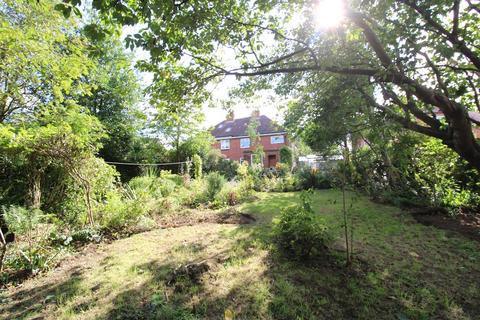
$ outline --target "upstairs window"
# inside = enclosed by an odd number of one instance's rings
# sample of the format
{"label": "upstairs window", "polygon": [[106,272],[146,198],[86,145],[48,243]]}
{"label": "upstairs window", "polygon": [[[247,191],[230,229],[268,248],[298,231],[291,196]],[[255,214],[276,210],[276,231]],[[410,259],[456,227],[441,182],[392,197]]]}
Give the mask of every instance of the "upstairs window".
{"label": "upstairs window", "polygon": [[249,148],[250,146],[250,138],[244,138],[240,139],[240,148]]}
{"label": "upstairs window", "polygon": [[284,137],[283,135],[280,135],[276,136],[271,136],[271,144],[283,144],[285,140],[284,141]]}
{"label": "upstairs window", "polygon": [[226,150],[230,149],[230,140],[221,140],[220,142],[220,146],[221,150]]}

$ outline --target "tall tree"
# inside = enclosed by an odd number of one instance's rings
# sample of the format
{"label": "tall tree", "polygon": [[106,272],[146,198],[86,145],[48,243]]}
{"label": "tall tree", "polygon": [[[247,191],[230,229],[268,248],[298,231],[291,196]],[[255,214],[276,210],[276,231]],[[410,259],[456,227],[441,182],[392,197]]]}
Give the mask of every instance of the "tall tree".
{"label": "tall tree", "polygon": [[58,104],[64,103],[68,95],[88,90],[88,86],[80,85],[76,82],[81,76],[87,74],[92,65],[87,56],[87,46],[84,38],[75,33],[75,19],[65,20],[59,12],[55,11],[52,1],[33,2],[24,0],[18,1],[6,0],[0,6],[0,123],[11,121],[16,116],[25,118],[49,103]]}
{"label": "tall tree", "polygon": [[139,108],[141,92],[140,82],[133,68],[133,56],[125,51],[120,40],[112,35],[101,39],[93,39],[91,58],[96,66],[82,81],[92,87],[91,92],[76,97],[79,103],[100,120],[104,126],[107,136],[102,140],[103,145],[99,152],[100,156],[108,161],[128,161],[134,146],[135,138],[140,130],[145,124],[146,118]]}
{"label": "tall tree", "polygon": [[162,139],[164,143],[174,148],[174,161],[182,161],[182,152],[181,147],[183,142],[199,133],[198,127],[203,118],[203,115],[198,108],[187,105],[177,104],[179,105],[164,105],[160,103],[157,104],[156,113],[152,125],[154,130]]}
{"label": "tall tree", "polygon": [[[366,78],[384,98],[379,100],[373,92],[368,92],[362,87],[358,88],[366,102],[406,128],[439,139],[480,171],[480,146],[472,133],[472,124],[479,124],[469,116],[468,110],[480,109],[478,88],[480,63],[480,53],[476,42],[479,37],[480,10],[477,4],[468,0],[413,1],[409,0],[367,1],[355,0],[345,1],[343,11],[345,15],[342,25],[331,31],[319,31],[315,24],[316,5],[316,1],[295,2],[230,0],[212,3],[204,1],[152,1],[135,1],[120,5],[110,1],[94,1],[93,6],[102,12],[105,19],[122,24],[145,23],[147,27],[126,41],[129,45],[143,47],[151,52],[150,70],[160,74],[173,71],[180,75],[178,65],[185,66],[181,71],[184,78],[184,94],[201,87],[208,81],[219,76],[231,75],[239,77],[248,77],[296,74],[296,78],[307,78],[319,73],[331,73]],[[233,51],[238,63],[234,67],[225,66],[217,51],[226,47]],[[69,11],[79,0],[65,0],[62,10]],[[298,13],[305,18],[296,28],[290,19]],[[444,121],[436,116],[437,108],[445,116]]]}

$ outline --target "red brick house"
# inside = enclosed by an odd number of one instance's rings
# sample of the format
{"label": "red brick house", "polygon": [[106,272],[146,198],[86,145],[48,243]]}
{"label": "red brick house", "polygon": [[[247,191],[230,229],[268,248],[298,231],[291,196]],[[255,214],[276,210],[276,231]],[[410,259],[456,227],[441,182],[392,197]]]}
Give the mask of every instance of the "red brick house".
{"label": "red brick house", "polygon": [[257,130],[264,150],[265,155],[263,161],[264,166],[269,168],[274,167],[280,159],[280,148],[288,144],[286,132],[283,128],[277,125],[269,118],[254,111],[251,117],[236,119],[232,116],[218,124],[214,128],[211,133],[215,138],[214,147],[220,150],[226,159],[237,161],[246,161],[251,163],[253,151],[252,145],[247,130],[252,117],[258,117],[259,125]]}
{"label": "red brick house", "polygon": [[[468,111],[468,115],[472,123],[472,129],[474,136],[476,139],[480,139],[480,113],[475,111]],[[433,110],[433,111],[437,118],[440,119],[444,118],[443,112],[438,108],[436,106]]]}

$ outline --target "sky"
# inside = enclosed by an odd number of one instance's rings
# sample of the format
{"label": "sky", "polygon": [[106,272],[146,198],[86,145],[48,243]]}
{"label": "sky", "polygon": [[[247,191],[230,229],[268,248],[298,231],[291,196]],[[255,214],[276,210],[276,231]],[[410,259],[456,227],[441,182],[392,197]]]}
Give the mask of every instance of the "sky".
{"label": "sky", "polygon": [[[274,120],[280,123],[283,121],[283,112],[278,108],[285,103],[272,91],[264,91],[258,91],[253,101],[239,101],[232,106],[235,118],[249,117],[254,110],[259,110],[261,115],[265,115]],[[210,85],[207,89],[211,91],[212,95],[211,101],[205,101],[203,108],[205,119],[202,125],[205,129],[212,127],[226,119],[228,111],[222,106],[229,98],[228,92],[238,84],[238,80],[233,76],[224,78],[220,83],[214,85]],[[140,79],[143,86],[145,87],[152,83],[153,75],[149,73],[137,71],[137,74]],[[133,62],[149,58],[149,53],[141,49],[137,48],[133,51],[135,57]],[[133,34],[139,30],[142,26],[128,26],[123,28],[122,38],[124,39],[128,34]],[[149,110],[148,101],[143,101],[143,109]],[[230,55],[226,54],[227,58]]]}
{"label": "sky", "polygon": [[[260,114],[265,115],[279,123],[283,123],[283,115],[282,106],[286,106],[286,101],[282,99],[272,91],[264,91],[256,92],[256,97],[251,101],[239,101],[231,106],[236,118],[249,117],[254,110],[260,111]],[[211,101],[205,101],[203,108],[205,119],[203,125],[204,128],[209,128],[224,120],[228,112],[222,107],[229,98],[228,91],[238,85],[238,80],[233,77],[227,77],[222,81],[214,86],[207,87],[212,93],[212,97]],[[315,8],[316,14],[316,24],[319,29],[328,29],[338,24],[343,19],[343,8],[342,1],[336,0],[319,0],[318,4]],[[123,40],[128,35],[137,33],[145,25],[123,26],[122,35]],[[225,62],[229,65],[236,65],[238,64],[233,53],[226,51],[221,53],[223,62]],[[294,14],[289,24],[289,28],[294,28],[306,17],[302,11]],[[152,74],[141,72],[137,72],[140,79],[144,87],[147,87],[151,82],[153,78]],[[142,60],[148,60],[149,54],[145,51],[138,48],[134,49],[135,61]],[[143,109],[147,111],[152,108],[148,103],[148,96],[143,103]],[[273,34],[261,40],[266,43],[274,42]]]}

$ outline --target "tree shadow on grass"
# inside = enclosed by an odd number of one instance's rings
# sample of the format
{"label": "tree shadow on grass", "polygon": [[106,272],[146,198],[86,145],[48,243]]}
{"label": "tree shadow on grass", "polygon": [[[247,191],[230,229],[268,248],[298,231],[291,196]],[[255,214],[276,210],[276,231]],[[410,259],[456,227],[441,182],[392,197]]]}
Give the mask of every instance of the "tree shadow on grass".
{"label": "tree shadow on grass", "polygon": [[182,291],[170,297],[168,293],[176,288],[169,288],[167,284],[169,276],[178,265],[162,263],[158,261],[151,261],[151,262],[135,266],[137,270],[142,270],[151,274],[149,280],[135,287],[122,292],[113,299],[113,305],[104,317],[106,319],[188,319],[193,314],[183,305],[186,303],[185,299],[194,291],[201,290],[201,284],[188,282],[187,280],[182,281],[183,283]]}
{"label": "tree shadow on grass", "polygon": [[50,282],[39,286],[20,289],[8,298],[14,303],[7,306],[0,308],[0,316],[5,316],[6,319],[21,319],[37,315],[50,305],[54,305],[74,297],[79,293],[80,285],[83,279],[82,269],[78,267],[73,269],[69,278],[59,282]]}
{"label": "tree shadow on grass", "polygon": [[[225,310],[230,309],[235,313],[237,319],[370,319],[374,318],[395,319],[406,314],[405,307],[400,301],[388,298],[389,292],[381,289],[381,284],[372,283],[367,276],[371,269],[367,263],[359,261],[352,269],[346,269],[337,253],[317,257],[307,261],[293,261],[281,255],[271,245],[271,240],[263,225],[240,226],[222,236],[236,240],[213,258],[209,258],[210,269],[204,274],[199,282],[183,279],[173,285],[169,285],[169,276],[178,265],[155,261],[136,266],[140,270],[144,270],[149,273],[149,279],[137,287],[129,289],[117,295],[113,300],[113,306],[104,317],[108,319],[223,319]],[[260,267],[258,273],[248,274],[251,270]],[[250,261],[260,256],[261,261]],[[189,262],[199,262],[197,258]]]}

